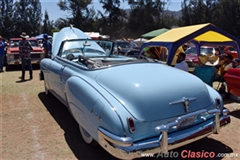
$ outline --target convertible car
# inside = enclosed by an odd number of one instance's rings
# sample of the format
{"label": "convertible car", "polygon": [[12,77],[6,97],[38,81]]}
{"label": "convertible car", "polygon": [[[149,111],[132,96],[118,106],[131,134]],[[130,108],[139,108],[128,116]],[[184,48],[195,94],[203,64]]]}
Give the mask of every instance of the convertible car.
{"label": "convertible car", "polygon": [[[51,58],[44,58],[40,64],[41,68],[40,79],[44,80],[45,94],[48,95],[52,94],[65,104],[71,114],[75,119],[79,125],[81,135],[84,141],[88,144],[98,144],[104,148],[107,152],[120,159],[131,159],[138,158],[147,153],[167,153],[168,151],[198,140],[214,133],[216,134],[220,132],[220,128],[231,122],[228,114],[228,110],[224,108],[223,102],[221,96],[212,88],[193,75],[158,62],[143,56],[139,58],[130,57],[112,54],[114,47],[114,42],[106,41],[97,42],[77,28],[71,27],[65,27],[53,36],[53,46]],[[105,43],[109,45],[102,45]]]}

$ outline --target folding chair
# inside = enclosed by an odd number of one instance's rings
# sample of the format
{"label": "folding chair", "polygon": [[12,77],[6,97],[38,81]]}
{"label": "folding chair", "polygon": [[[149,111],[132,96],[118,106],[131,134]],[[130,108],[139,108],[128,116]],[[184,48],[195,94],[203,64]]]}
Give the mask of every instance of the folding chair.
{"label": "folding chair", "polygon": [[212,77],[213,73],[213,67],[202,67],[196,66],[194,72],[193,70],[193,74],[199,78],[204,82],[210,86],[213,86],[213,75]]}

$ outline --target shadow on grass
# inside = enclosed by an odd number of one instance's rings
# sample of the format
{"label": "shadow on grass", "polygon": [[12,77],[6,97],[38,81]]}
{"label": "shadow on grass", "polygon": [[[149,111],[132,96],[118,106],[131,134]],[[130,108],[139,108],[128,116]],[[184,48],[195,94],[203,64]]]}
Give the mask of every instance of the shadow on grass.
{"label": "shadow on grass", "polygon": [[[17,71],[21,71],[21,64],[17,64],[19,65],[9,65],[5,66],[5,71],[8,72]],[[40,65],[38,64],[32,64],[33,71],[34,70],[39,70],[40,69]],[[28,68],[26,64],[26,70],[28,73]]]}
{"label": "shadow on grass", "polygon": [[95,147],[92,147],[86,144],[83,140],[80,133],[79,129],[78,124],[72,116],[68,110],[68,108],[63,105],[60,101],[53,96],[47,97],[44,92],[38,94],[39,99],[41,100],[44,105],[51,115],[59,125],[64,131],[64,135],[67,143],[69,147],[72,151],[76,157],[77,159],[86,160],[97,160],[95,159],[102,160],[115,160],[116,158],[107,153],[104,149],[99,146]]}
{"label": "shadow on grass", "polygon": [[20,78],[17,82],[16,80],[16,83],[23,83],[29,81],[31,81],[31,79],[27,79],[21,80]]}

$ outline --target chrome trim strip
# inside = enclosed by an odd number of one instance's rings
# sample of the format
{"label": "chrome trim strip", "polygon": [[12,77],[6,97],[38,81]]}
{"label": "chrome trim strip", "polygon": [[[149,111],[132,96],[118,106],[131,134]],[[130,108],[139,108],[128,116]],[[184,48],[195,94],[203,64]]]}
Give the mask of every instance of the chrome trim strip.
{"label": "chrome trim strip", "polygon": [[189,98],[184,97],[183,98],[169,103],[171,105],[182,103],[183,103],[183,104],[185,107],[186,112],[190,111],[189,110],[189,105],[190,101],[196,100],[196,98],[194,97],[187,97]]}
{"label": "chrome trim strip", "polygon": [[182,103],[185,103],[187,101],[189,102],[195,100],[197,99],[194,97],[182,97],[184,98],[168,103],[171,105]]}
{"label": "chrome trim strip", "polygon": [[[197,112],[190,113],[181,117],[178,117],[177,120],[168,124],[158,126],[154,129],[158,132],[163,132],[160,136],[159,140],[153,140],[148,142],[135,144],[131,137],[120,137],[112,134],[100,127],[98,127],[98,143],[107,151],[114,156],[120,159],[129,159],[140,158],[143,153],[147,153],[156,154],[161,152],[166,154],[169,150],[174,149],[193,142],[203,138],[213,133],[219,133],[220,126],[223,126],[230,123],[230,116],[222,114],[221,117],[219,116],[221,112],[219,109],[209,111],[205,110],[195,111]],[[173,135],[168,138],[168,129],[175,125],[179,123],[184,119],[192,116],[201,114],[202,113],[215,114],[215,121],[211,122],[204,126],[191,131],[187,133],[180,133],[180,130],[178,135]],[[223,110],[222,113],[228,112],[227,110]]]}

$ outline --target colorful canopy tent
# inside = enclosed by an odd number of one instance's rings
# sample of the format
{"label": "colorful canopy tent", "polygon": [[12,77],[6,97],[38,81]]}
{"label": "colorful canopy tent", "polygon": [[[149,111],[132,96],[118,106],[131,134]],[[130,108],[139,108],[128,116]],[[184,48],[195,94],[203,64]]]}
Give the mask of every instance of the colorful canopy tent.
{"label": "colorful canopy tent", "polygon": [[140,50],[140,55],[145,47],[154,46],[163,46],[167,48],[168,50],[168,57],[167,64],[170,65],[178,48],[185,43],[190,41],[196,45],[198,56],[200,53],[200,47],[205,44],[216,45],[229,45],[235,47],[239,55],[240,40],[210,23],[206,23],[208,24],[202,24],[183,27],[175,28],[168,31],[156,37],[151,39],[147,42],[143,44]]}
{"label": "colorful canopy tent", "polygon": [[93,39],[98,39],[99,35],[100,36],[99,32],[83,32],[92,38]]}
{"label": "colorful canopy tent", "polygon": [[139,47],[141,47],[143,43],[147,42],[148,40],[143,38],[140,38],[133,40],[135,44],[136,43]]}
{"label": "colorful canopy tent", "polygon": [[[42,40],[44,37],[43,38],[44,34],[39,34],[41,35],[37,35],[35,38],[38,40]],[[53,39],[51,38],[53,37],[48,35],[48,39]]]}
{"label": "colorful canopy tent", "polygon": [[153,38],[162,34],[168,31],[170,29],[162,28],[163,29],[154,30],[150,32],[146,33],[140,36],[143,38],[144,38],[148,39]]}

